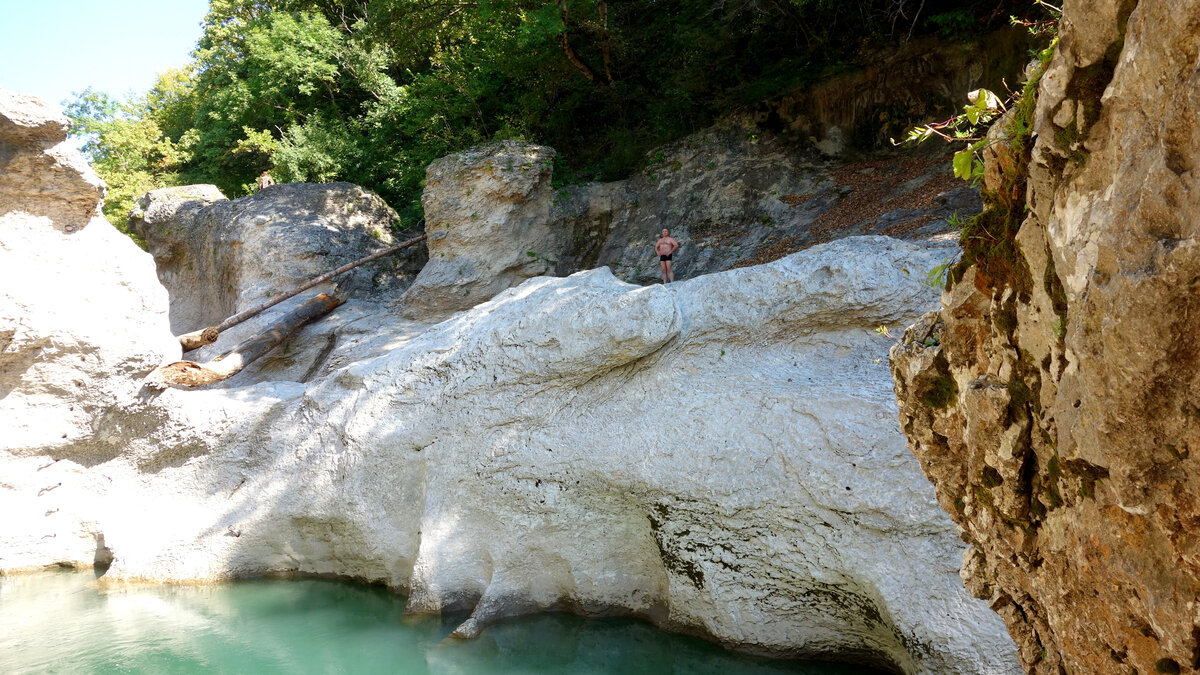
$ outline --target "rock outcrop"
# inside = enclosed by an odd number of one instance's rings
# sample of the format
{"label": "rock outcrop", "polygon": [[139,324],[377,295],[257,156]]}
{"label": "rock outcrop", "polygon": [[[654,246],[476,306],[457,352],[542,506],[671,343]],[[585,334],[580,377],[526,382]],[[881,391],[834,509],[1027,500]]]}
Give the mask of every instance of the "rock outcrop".
{"label": "rock outcrop", "polygon": [[[971,548],[962,571],[970,589],[1004,616],[1028,671],[1036,673],[1193,673],[1200,669],[1200,461],[1194,454],[1200,446],[1200,285],[1200,217],[1196,166],[1200,159],[1200,82],[1195,60],[1200,44],[1200,7],[1191,2],[1066,2],[1059,45],[1039,84],[1030,149],[1016,147],[1012,173],[1000,180],[983,224],[996,239],[985,253],[973,257],[943,298],[943,309],[911,329],[891,357],[903,427],[945,510],[963,527]],[[1005,193],[1022,199],[1005,205]]]}
{"label": "rock outcrop", "polygon": [[[100,422],[118,419],[134,425],[143,406],[141,379],[164,361],[179,357],[179,347],[167,329],[167,293],[154,279],[153,260],[99,215],[98,205],[104,186],[66,139],[68,124],[59,112],[37,99],[0,91],[0,150],[4,151],[0,187],[0,421],[0,456],[10,463],[0,473],[0,508],[5,523],[0,541],[6,567],[42,564],[53,558],[92,560],[99,534],[86,512],[50,509],[22,494],[32,480],[47,493],[69,483],[86,468],[114,459],[124,450],[118,424]],[[56,460],[66,460],[76,470],[57,481],[43,482],[34,470]],[[13,546],[15,540],[36,542],[36,554],[26,559],[27,545]]]}
{"label": "rock outcrop", "polygon": [[47,218],[53,226],[65,232],[73,232],[86,226],[93,218],[106,190],[104,184],[66,138],[71,123],[62,113],[36,98],[0,90],[0,213],[20,212],[31,216]]}
{"label": "rock outcrop", "polygon": [[[171,293],[171,328],[178,334],[215,325],[225,318],[266,301],[332,269],[394,244],[393,226],[400,218],[379,196],[349,183],[310,184],[293,183],[272,186],[243,199],[227,200],[214,185],[198,185],[157,189],[141,197],[130,219],[131,229],[144,237],[155,260],[160,280]],[[407,255],[363,265],[310,292],[334,292],[335,286],[342,295],[380,300],[400,296],[425,258]]]}
{"label": "rock outcrop", "polygon": [[[1011,641],[986,605],[969,597],[956,575],[962,547],[894,427],[894,409],[877,325],[910,321],[933,301],[933,291],[918,280],[951,251],[879,237],[843,239],[764,265],[647,289],[623,283],[602,268],[562,278],[535,277],[433,327],[401,320],[382,298],[353,299],[324,321],[327,340],[302,331],[296,350],[321,352],[311,363],[243,373],[220,389],[155,393],[139,388],[148,369],[179,352],[168,325],[166,299],[145,255],[125,239],[107,249],[102,270],[81,261],[72,238],[119,236],[101,219],[70,235],[40,217],[17,213],[3,216],[42,238],[4,236],[2,253],[45,284],[30,291],[9,282],[0,287],[20,313],[5,324],[1,402],[7,419],[53,411],[77,416],[75,437],[46,422],[0,447],[0,571],[52,564],[109,565],[102,584],[209,581],[273,573],[333,574],[380,582],[409,593],[411,612],[470,612],[457,633],[469,637],[499,618],[553,608],[588,614],[634,614],[743,649],[778,655],[835,657],[923,673],[1010,673],[1017,668]],[[123,304],[104,318],[105,337],[55,322],[53,312],[76,306],[84,319],[104,306],[106,289]],[[198,205],[187,195],[168,210],[192,221],[206,209],[236,214],[233,201]],[[181,243],[183,257],[204,249],[164,224],[142,231]],[[77,298],[44,291],[69,268]],[[235,283],[234,308],[252,302],[260,284]],[[260,271],[212,268],[210,279],[251,278]],[[265,258],[225,257],[222,265],[249,267],[272,264]],[[104,344],[81,355],[62,346]]]}
{"label": "rock outcrop", "polygon": [[563,246],[559,232],[549,218],[552,198],[551,171],[555,153],[551,148],[512,141],[506,141],[480,146],[436,160],[428,168],[423,196],[429,260],[414,281],[405,298],[411,315],[439,314],[468,309],[525,280],[551,272]]}
{"label": "rock outcrop", "polygon": [[909,152],[835,161],[816,156],[807,146],[752,126],[728,122],[657,150],[646,170],[624,181],[568,187],[558,193],[554,213],[566,243],[555,272],[562,274],[597,266],[609,266],[616,276],[632,283],[656,283],[660,278],[659,263],[651,248],[664,227],[682,244],[674,265],[678,280],[774,260],[818,244],[855,235],[885,235],[910,240],[952,238],[950,219],[970,217],[981,209],[977,191],[952,178],[947,156]]}

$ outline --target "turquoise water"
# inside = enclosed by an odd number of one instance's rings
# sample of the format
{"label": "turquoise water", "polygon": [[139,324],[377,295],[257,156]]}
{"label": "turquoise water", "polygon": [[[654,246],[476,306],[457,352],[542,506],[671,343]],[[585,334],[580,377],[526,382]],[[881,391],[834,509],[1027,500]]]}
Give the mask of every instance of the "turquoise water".
{"label": "turquoise water", "polygon": [[734,654],[702,640],[663,632],[644,622],[630,619],[585,619],[563,614],[547,614],[510,620],[488,628],[480,638],[468,641],[445,639],[458,623],[451,619],[403,616],[404,599],[379,588],[326,580],[263,580],[204,586],[153,587],[99,592],[92,573],[67,572],[0,577],[0,673],[325,673],[476,674],[533,673],[708,674],[715,675],[801,673],[811,675],[845,675],[869,672],[861,667],[760,659]]}

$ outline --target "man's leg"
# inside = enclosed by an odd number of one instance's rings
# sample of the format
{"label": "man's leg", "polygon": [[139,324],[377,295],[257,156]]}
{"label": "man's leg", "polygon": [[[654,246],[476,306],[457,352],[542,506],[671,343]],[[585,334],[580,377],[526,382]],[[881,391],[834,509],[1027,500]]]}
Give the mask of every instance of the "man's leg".
{"label": "man's leg", "polygon": [[668,281],[668,267],[669,263],[665,261],[660,261],[660,270],[662,277],[663,282],[665,285]]}
{"label": "man's leg", "polygon": [[673,282],[674,280],[672,265],[672,261],[666,261],[662,264],[665,266],[665,274],[669,281],[669,282]]}

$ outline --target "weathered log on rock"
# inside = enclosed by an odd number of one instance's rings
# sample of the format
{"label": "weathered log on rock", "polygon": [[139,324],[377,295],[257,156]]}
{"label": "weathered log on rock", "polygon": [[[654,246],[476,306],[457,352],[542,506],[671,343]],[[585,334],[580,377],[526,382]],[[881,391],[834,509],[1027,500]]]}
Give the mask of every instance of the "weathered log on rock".
{"label": "weathered log on rock", "polygon": [[210,326],[198,331],[188,333],[178,336],[179,340],[184,352],[192,351],[206,345],[215,343],[219,337],[219,330],[215,327]]}
{"label": "weathered log on rock", "polygon": [[298,287],[261,304],[243,311],[222,321],[219,325],[180,335],[178,338],[185,353],[217,341],[221,332],[241,323],[263,311],[352,269],[382,257],[409,247],[425,240],[427,235],[421,234],[396,245],[349,263],[312,279]]}
{"label": "weathered log on rock", "polygon": [[194,387],[216,383],[226,379],[241,371],[245,366],[268,353],[301,327],[327,314],[342,303],[342,299],[322,293],[311,299],[270,326],[266,331],[243,342],[207,363],[198,363],[190,361],[179,361],[157,368],[147,379],[147,385],[156,388],[165,388],[172,385]]}

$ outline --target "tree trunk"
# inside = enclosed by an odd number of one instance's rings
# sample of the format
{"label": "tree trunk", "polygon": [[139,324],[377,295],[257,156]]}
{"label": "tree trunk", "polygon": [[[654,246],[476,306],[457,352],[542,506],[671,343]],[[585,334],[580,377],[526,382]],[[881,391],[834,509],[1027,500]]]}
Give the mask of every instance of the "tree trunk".
{"label": "tree trunk", "polygon": [[569,16],[566,4],[566,0],[557,0],[563,23],[563,31],[557,35],[557,39],[560,47],[566,57],[588,80],[594,84],[599,85],[596,75],[587,64],[582,61],[570,45],[567,29],[567,25]]}
{"label": "tree trunk", "polygon": [[224,380],[241,371],[245,366],[268,353],[303,326],[327,314],[342,303],[341,299],[323,293],[314,297],[283,317],[264,332],[245,341],[207,363],[181,361],[162,366],[153,371],[147,379],[147,385],[156,388],[165,388],[171,385],[193,387],[206,385]]}
{"label": "tree trunk", "polygon": [[610,34],[608,30],[607,13],[607,6],[605,0],[599,0],[597,8],[602,28],[602,52],[605,75],[607,83],[610,87],[614,85],[614,81],[611,70],[611,61]]}
{"label": "tree trunk", "polygon": [[215,327],[209,327],[181,335],[178,338],[185,353],[217,341],[220,332],[239,324],[265,310],[353,268],[406,248],[425,240],[427,235],[422,234],[404,242],[347,264],[317,277],[288,292],[282,294],[266,302],[227,318]]}

